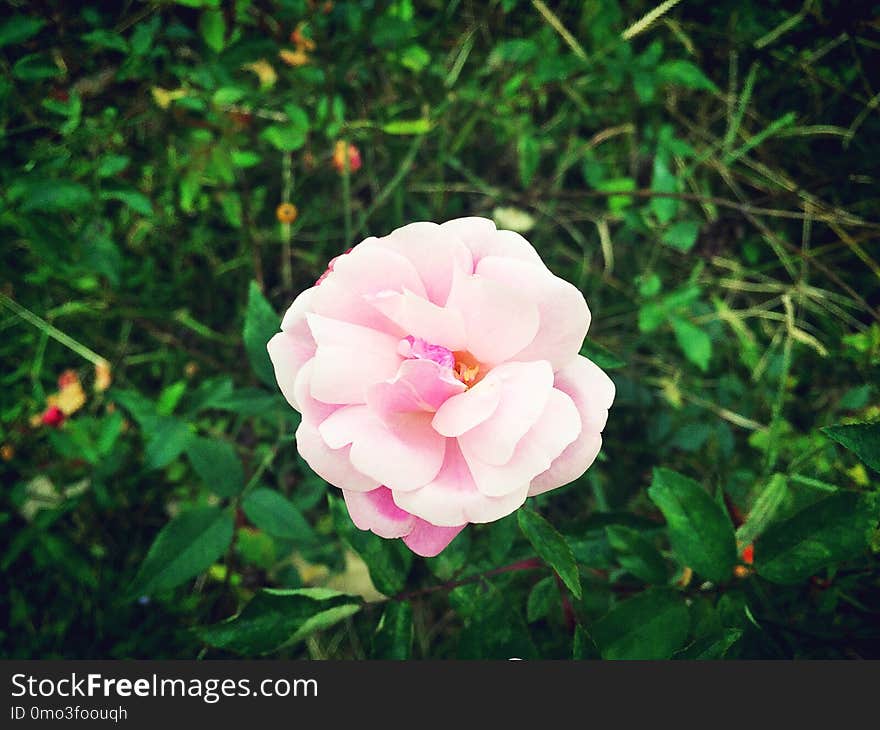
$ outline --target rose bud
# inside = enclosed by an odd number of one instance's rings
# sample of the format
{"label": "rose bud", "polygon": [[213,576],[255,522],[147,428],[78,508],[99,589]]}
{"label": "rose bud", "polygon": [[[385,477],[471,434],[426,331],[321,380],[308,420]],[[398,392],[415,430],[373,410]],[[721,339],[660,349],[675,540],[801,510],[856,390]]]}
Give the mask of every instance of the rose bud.
{"label": "rose bud", "polygon": [[[335,169],[340,173],[344,172],[346,160],[346,146],[345,142],[340,140],[335,143],[332,163]],[[348,144],[348,162],[349,172],[355,172],[361,168],[362,164],[361,156],[358,149],[354,144]]]}
{"label": "rose bud", "polygon": [[415,222],[381,238],[369,237],[335,260],[318,284],[299,294],[267,346],[281,392],[302,417],[296,436],[297,450],[316,473],[341,491],[354,525],[385,538],[400,538],[421,556],[436,556],[468,523],[489,523],[516,511],[526,499],[572,482],[583,474],[598,454],[616,386],[600,368],[579,353],[592,316],[579,289],[552,274],[530,243],[519,234],[500,230],[488,219],[464,218],[441,224]]}

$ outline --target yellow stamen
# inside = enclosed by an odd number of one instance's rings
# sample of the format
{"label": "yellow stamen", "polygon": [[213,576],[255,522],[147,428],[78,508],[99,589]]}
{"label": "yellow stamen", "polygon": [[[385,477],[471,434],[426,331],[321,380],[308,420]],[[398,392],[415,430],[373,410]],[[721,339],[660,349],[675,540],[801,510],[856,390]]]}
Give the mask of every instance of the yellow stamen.
{"label": "yellow stamen", "polygon": [[469,387],[479,382],[485,374],[482,370],[480,364],[472,354],[466,351],[457,351],[453,353],[455,360],[454,371],[455,377]]}

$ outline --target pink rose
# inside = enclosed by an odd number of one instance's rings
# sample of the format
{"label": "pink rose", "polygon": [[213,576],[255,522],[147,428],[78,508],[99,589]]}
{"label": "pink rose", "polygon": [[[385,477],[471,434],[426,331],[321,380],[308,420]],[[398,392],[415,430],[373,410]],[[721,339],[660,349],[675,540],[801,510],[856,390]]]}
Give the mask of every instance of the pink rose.
{"label": "pink rose", "polygon": [[585,472],[600,451],[601,436],[615,392],[613,382],[594,363],[578,354],[590,322],[590,312],[579,289],[552,274],[528,241],[514,232],[497,230],[491,220],[465,217],[439,225],[418,221],[381,238],[370,237],[332,261],[325,275],[295,299],[268,347],[281,392],[303,418],[295,436],[300,454],[323,479],[341,489],[354,525],[386,538],[401,538],[416,554],[435,556],[468,524],[496,521],[518,509],[527,498],[567,484]]}

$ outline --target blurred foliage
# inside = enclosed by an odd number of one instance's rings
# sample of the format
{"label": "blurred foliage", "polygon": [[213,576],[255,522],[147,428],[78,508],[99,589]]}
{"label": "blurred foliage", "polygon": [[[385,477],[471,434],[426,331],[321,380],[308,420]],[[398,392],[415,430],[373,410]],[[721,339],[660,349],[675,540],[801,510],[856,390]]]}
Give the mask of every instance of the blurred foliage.
{"label": "blurred foliage", "polygon": [[[877,423],[880,344],[877,164],[880,159],[880,29],[876,4],[815,1],[634,2],[197,0],[72,3],[5,1],[0,16],[0,330],[2,654],[7,657],[177,657],[275,654],[283,657],[880,658],[880,575],[878,568],[878,436]],[[577,483],[534,499],[521,515],[466,530],[439,557],[427,560],[353,527],[337,494],[306,468],[291,442],[298,418],[276,390],[264,346],[290,301],[321,274],[328,260],[361,239],[417,219],[441,220],[481,214],[527,234],[554,272],[582,288],[595,321],[583,351],[612,373],[618,388],[600,459]]]}

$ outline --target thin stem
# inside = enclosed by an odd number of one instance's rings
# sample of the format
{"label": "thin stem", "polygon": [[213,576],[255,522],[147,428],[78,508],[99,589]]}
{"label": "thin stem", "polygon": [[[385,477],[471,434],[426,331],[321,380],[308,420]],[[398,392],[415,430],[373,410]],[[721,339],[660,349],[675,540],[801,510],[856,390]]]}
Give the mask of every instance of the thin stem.
{"label": "thin stem", "polygon": [[402,601],[441,591],[448,591],[461,586],[481,581],[486,578],[506,573],[537,569],[545,566],[538,557],[532,557],[511,564],[487,571],[456,581],[452,581],[406,593],[397,594],[393,600]]}
{"label": "thin stem", "polygon": [[21,318],[39,330],[73,351],[94,365],[107,365],[108,361],[89,348],[58,329],[13,300],[5,294],[0,291],[0,302]]}

